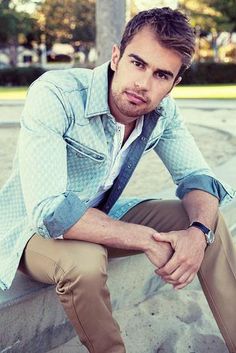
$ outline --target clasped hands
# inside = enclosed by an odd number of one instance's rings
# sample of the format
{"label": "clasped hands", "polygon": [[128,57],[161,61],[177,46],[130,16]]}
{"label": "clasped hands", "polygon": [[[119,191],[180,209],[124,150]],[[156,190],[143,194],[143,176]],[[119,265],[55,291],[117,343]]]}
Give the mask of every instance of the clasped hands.
{"label": "clasped hands", "polygon": [[172,284],[174,289],[181,289],[191,283],[200,267],[204,256],[204,251],[207,245],[204,234],[198,229],[193,227],[185,230],[173,231],[166,233],[153,233],[152,237],[154,241],[153,247],[145,252],[149,259],[157,268],[154,272],[158,275],[166,282]]}

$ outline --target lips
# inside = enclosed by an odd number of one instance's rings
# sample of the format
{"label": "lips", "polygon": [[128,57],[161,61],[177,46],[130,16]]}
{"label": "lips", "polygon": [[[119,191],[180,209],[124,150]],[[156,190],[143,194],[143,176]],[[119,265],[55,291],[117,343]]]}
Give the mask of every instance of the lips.
{"label": "lips", "polygon": [[125,93],[127,97],[130,102],[138,105],[145,103],[146,103],[146,99],[143,97],[132,91],[125,91]]}

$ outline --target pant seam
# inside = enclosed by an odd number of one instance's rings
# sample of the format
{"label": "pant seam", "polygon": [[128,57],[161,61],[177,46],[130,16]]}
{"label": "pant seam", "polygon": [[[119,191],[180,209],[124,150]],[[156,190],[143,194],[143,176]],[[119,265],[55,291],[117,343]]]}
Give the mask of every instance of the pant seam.
{"label": "pant seam", "polygon": [[74,298],[73,291],[70,291],[71,295],[72,303],[73,308],[76,315],[76,317],[81,327],[83,332],[87,339],[87,340],[92,348],[94,353],[95,353],[95,351],[94,347],[85,330],[78,316],[75,307],[76,309],[75,301],[74,303]]}

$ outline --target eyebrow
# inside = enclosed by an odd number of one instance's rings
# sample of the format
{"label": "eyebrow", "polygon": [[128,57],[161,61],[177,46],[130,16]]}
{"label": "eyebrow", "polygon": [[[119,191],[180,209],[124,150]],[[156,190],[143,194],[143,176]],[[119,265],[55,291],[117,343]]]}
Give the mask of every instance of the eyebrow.
{"label": "eyebrow", "polygon": [[[143,65],[148,66],[148,63],[142,59],[139,55],[131,53],[132,54],[127,55],[132,58],[133,58],[138,61],[142,63]],[[171,71],[163,69],[158,69],[154,72],[156,73],[160,73],[165,74],[172,78],[174,77],[174,75]]]}

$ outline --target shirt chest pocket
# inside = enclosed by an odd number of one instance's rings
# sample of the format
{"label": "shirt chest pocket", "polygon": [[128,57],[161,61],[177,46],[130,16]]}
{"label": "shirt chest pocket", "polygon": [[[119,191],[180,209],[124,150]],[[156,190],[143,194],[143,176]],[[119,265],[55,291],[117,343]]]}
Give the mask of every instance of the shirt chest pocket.
{"label": "shirt chest pocket", "polygon": [[65,140],[69,151],[73,152],[74,154],[77,158],[88,159],[96,163],[102,164],[105,160],[105,155],[102,154],[97,152],[91,148],[84,145],[73,139],[69,137],[66,137]]}
{"label": "shirt chest pocket", "polygon": [[67,162],[68,184],[67,186],[68,190],[87,192],[86,196],[93,195],[96,191],[100,183],[103,179],[106,168],[106,159],[105,155],[101,154],[89,147],[88,147],[69,137],[66,137],[65,139],[67,146]]}
{"label": "shirt chest pocket", "polygon": [[160,139],[161,135],[160,133],[160,136],[158,136],[154,138],[149,141],[147,146],[144,152],[144,154],[154,149],[158,143]]}

